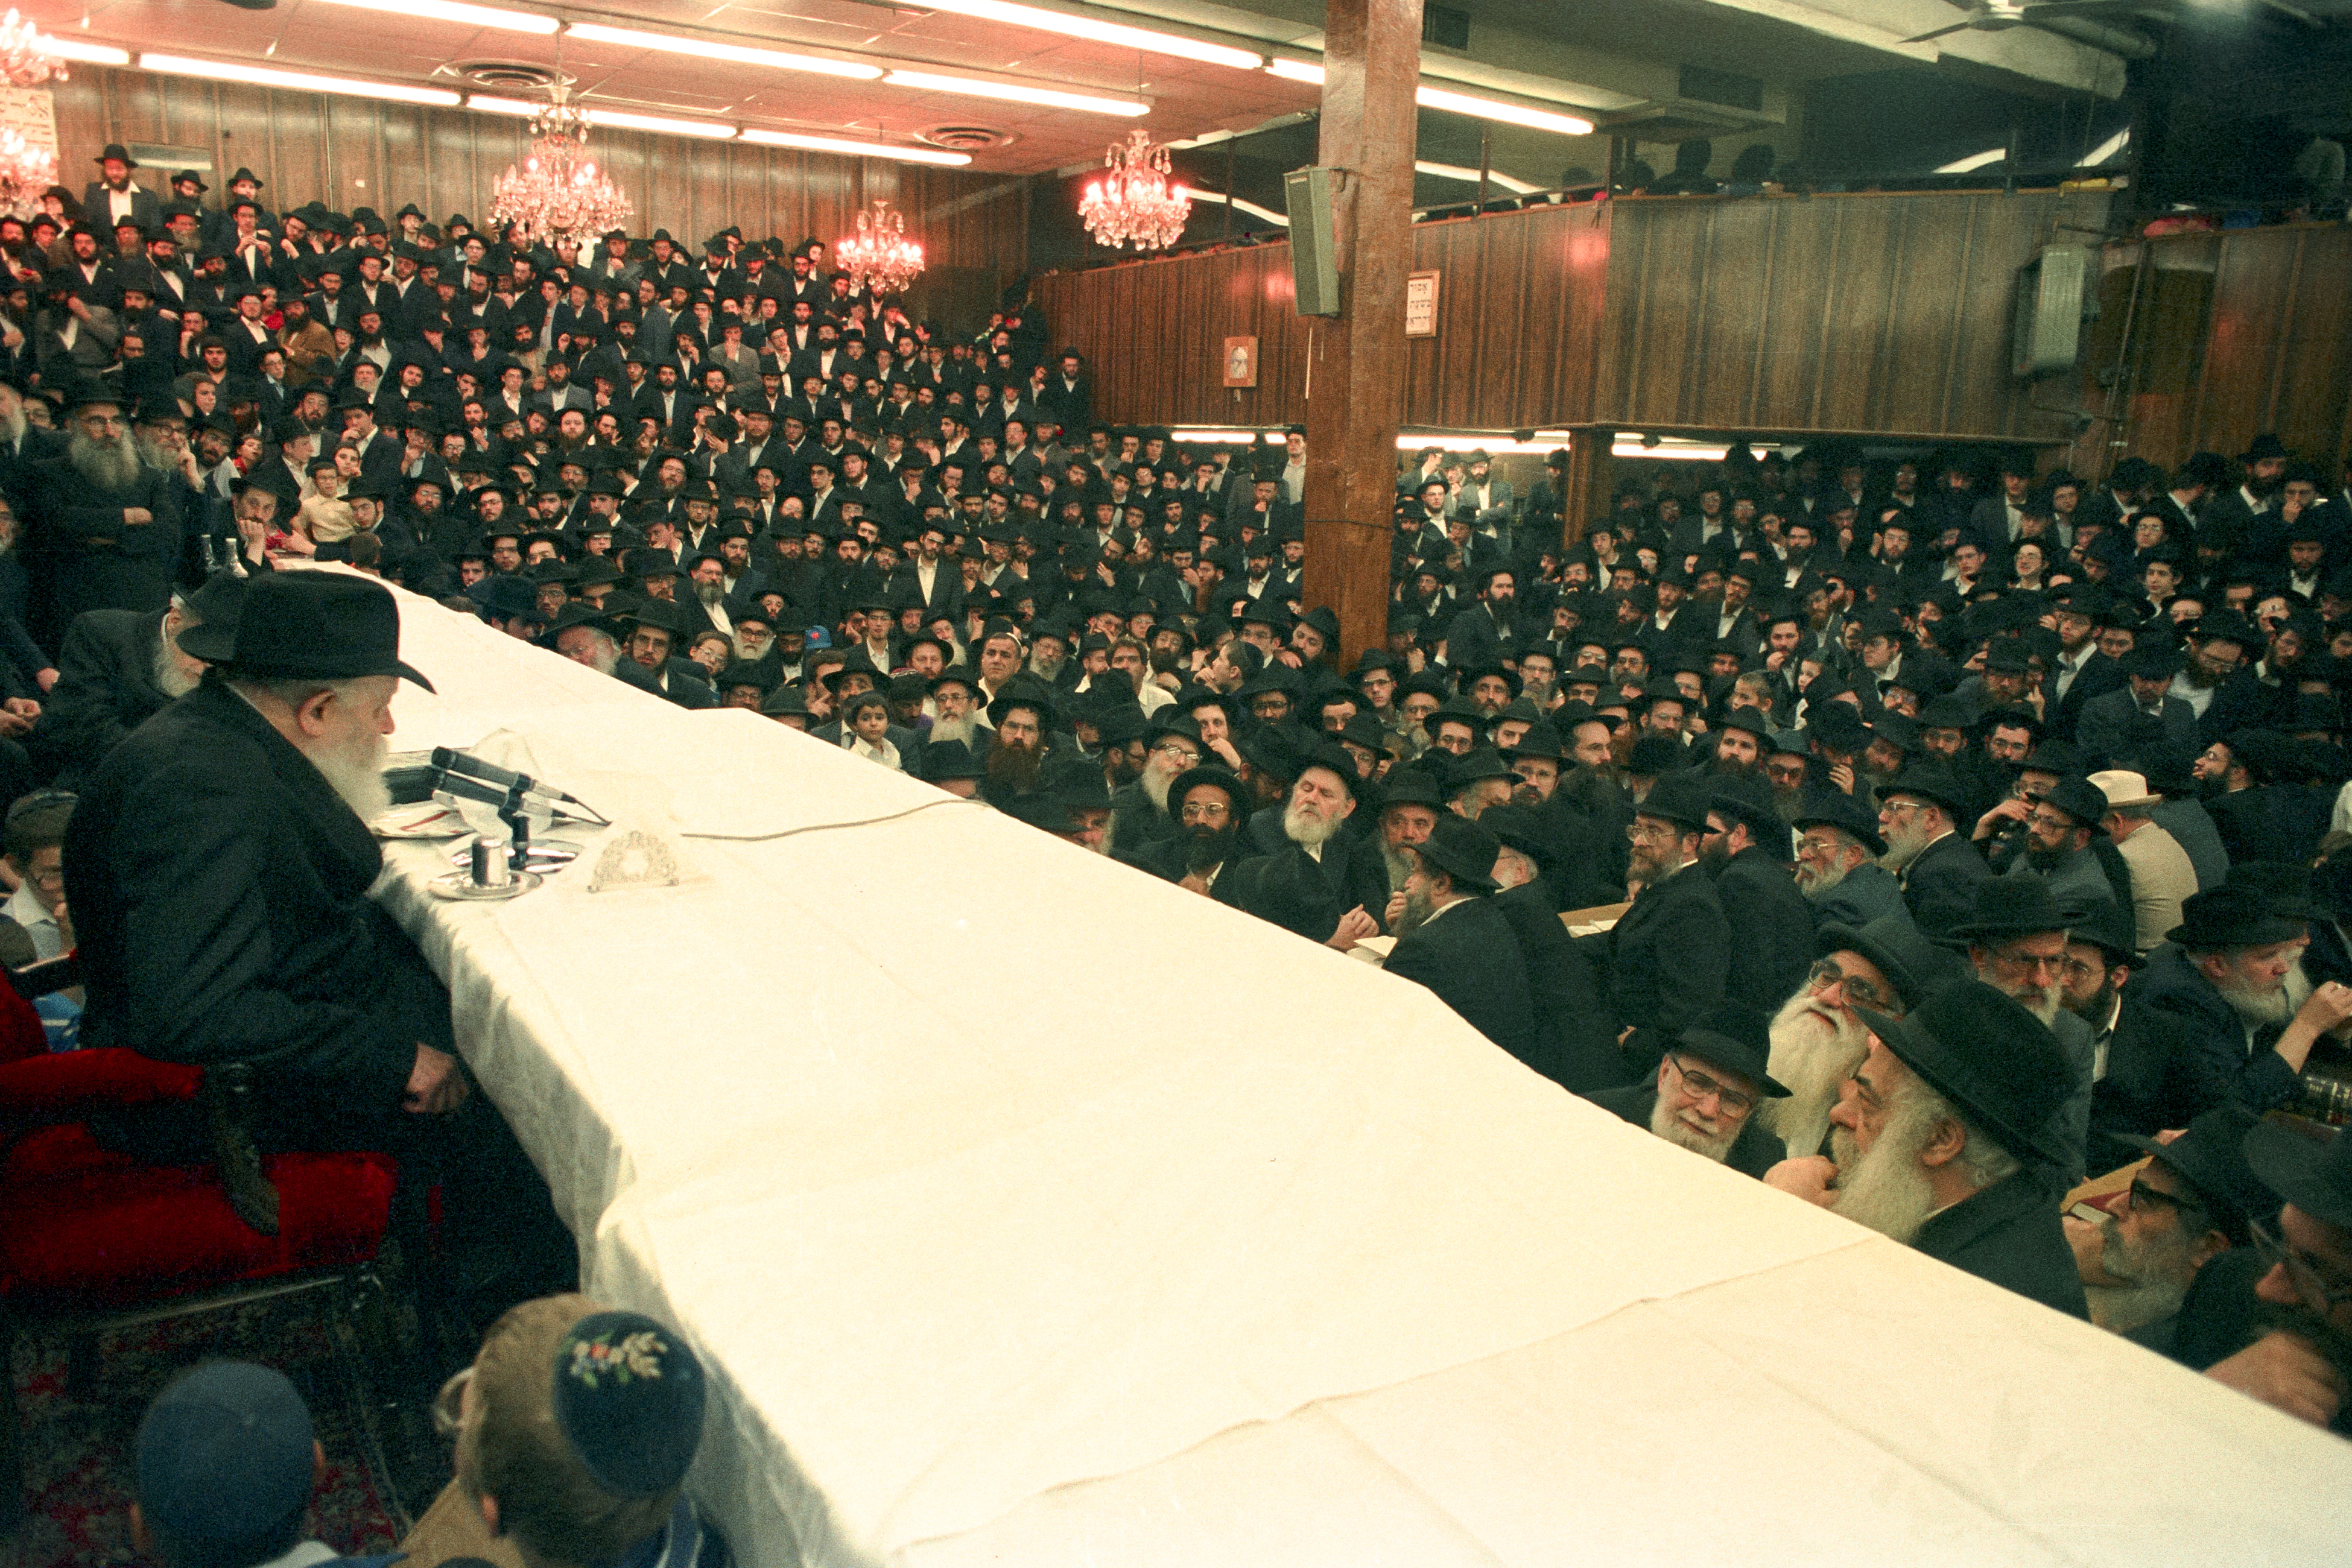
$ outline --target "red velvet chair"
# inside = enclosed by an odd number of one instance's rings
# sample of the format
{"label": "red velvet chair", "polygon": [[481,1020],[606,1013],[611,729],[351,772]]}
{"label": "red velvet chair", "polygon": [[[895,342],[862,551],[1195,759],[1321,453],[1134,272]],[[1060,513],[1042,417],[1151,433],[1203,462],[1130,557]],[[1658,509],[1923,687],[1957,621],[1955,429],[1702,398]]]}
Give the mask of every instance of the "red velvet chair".
{"label": "red velvet chair", "polygon": [[[115,1153],[94,1138],[83,1120],[96,1112],[196,1099],[205,1078],[201,1069],[153,1061],[120,1048],[49,1053],[40,1019],[26,997],[73,983],[68,959],[28,970],[0,989],[0,1356],[18,1333],[66,1333],[84,1385],[93,1373],[97,1335],[109,1329],[302,1291],[327,1289],[338,1311],[350,1307],[355,1287],[382,1299],[373,1268],[389,1224],[397,1168],[390,1156],[370,1152],[277,1154],[264,1166],[280,1196],[278,1233],[264,1236],[236,1217],[213,1165],[159,1166]],[[18,1521],[24,1503],[13,1379],[0,1406],[0,1531]]]}

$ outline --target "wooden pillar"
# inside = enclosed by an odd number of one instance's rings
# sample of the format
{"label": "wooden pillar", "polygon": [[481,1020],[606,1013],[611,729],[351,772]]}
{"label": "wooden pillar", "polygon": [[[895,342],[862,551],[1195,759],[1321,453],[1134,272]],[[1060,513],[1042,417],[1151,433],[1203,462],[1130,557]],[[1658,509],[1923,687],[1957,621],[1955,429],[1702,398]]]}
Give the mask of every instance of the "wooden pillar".
{"label": "wooden pillar", "polygon": [[1385,644],[1397,453],[1405,375],[1404,301],[1412,257],[1412,202],[1422,0],[1328,0],[1318,163],[1342,171],[1335,198],[1335,253],[1340,281],[1341,315],[1309,319],[1305,601],[1332,607],[1339,622],[1343,659]]}
{"label": "wooden pillar", "polygon": [[1614,431],[1579,429],[1570,433],[1568,466],[1562,476],[1562,549],[1572,549],[1595,525],[1607,521],[1613,509],[1610,452]]}

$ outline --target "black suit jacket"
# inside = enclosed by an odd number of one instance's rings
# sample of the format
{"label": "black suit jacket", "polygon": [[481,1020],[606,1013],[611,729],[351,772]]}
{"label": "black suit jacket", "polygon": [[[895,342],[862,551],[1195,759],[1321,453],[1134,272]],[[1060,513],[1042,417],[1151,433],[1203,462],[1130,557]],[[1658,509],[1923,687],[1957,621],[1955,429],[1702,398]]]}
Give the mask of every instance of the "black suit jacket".
{"label": "black suit jacket", "polygon": [[1730,929],[1714,883],[1696,866],[1689,866],[1643,891],[1606,937],[1611,953],[1612,1006],[1617,1026],[1635,1030],[1624,1048],[1628,1071],[1636,1077],[1654,1071],[1666,1044],[1725,1001],[1729,973]]}
{"label": "black suit jacket", "polygon": [[1505,890],[1486,901],[1506,919],[1517,941],[1528,985],[1534,1028],[1530,1051],[1518,1059],[1533,1070],[1572,1092],[1584,1092],[1622,1084],[1627,1076],[1623,1055],[1618,1049],[1592,964],[1558,916],[1556,897],[1546,879]]}
{"label": "black suit jacket", "polygon": [[2059,1198],[2028,1169],[1978,1192],[1928,1220],[1913,1241],[1916,1250],[2061,1312],[2086,1320],[2089,1314],[2078,1267],[2061,1224]]}
{"label": "black suit jacket", "polygon": [[1969,840],[1956,831],[1930,845],[1900,874],[1905,901],[1918,928],[1932,940],[1946,935],[1953,925],[1965,923],[1973,917],[1977,885],[1992,875],[1982,856]]}
{"label": "black suit jacket", "polygon": [[1753,845],[1727,861],[1716,877],[1717,890],[1732,938],[1726,996],[1772,1013],[1796,991],[1812,963],[1813,911],[1790,874],[1768,850]]}
{"label": "black suit jacket", "polygon": [[447,998],[414,947],[366,894],[383,862],[373,838],[313,766],[242,698],[215,680],[145,722],[101,763],[82,793],[63,848],[88,998],[83,1025],[86,1044],[131,1048],[157,1059],[205,1065],[249,1061],[260,1071],[267,1096],[284,1092],[357,1110],[396,1111],[420,1042],[452,1050]]}
{"label": "black suit jacket", "polygon": [[2234,1096],[2259,1113],[2280,1105],[2295,1091],[2298,1076],[2273,1047],[2284,1026],[2269,1025],[2257,1031],[2252,1051],[2240,1016],[2176,944],[2167,942],[2155,949],[2129,988],[2142,1007],[2171,1016],[2187,1030],[2192,1053],[2183,1071],[2187,1094],[2203,1106]]}
{"label": "black suit jacket", "polygon": [[2126,987],[2109,1044],[2105,1076],[2094,1086],[2085,1166],[2092,1175],[2111,1171],[2139,1158],[2144,1151],[2120,1140],[2126,1135],[2151,1136],[2163,1129],[2186,1127],[2194,1116],[2221,1102],[2210,1073],[2200,1071],[2197,1033],[2181,1017],[2147,1006],[2135,986]]}
{"label": "black suit jacket", "polygon": [[[1774,1166],[1788,1156],[1783,1141],[1755,1120],[1751,1114],[1728,1151],[1723,1163],[1732,1169],[1759,1179]],[[1654,1078],[1648,1082],[1627,1085],[1586,1096],[1595,1103],[1618,1114],[1624,1120],[1648,1130],[1657,1098]]]}
{"label": "black suit jacket", "polygon": [[161,643],[162,616],[136,611],[100,608],[78,617],[68,630],[58,662],[58,678],[47,696],[34,735],[34,746],[45,761],[58,769],[59,785],[72,788],[134,730],[170,702],[153,680]]}
{"label": "black suit jacket", "polygon": [[1399,940],[1383,966],[1387,973],[1422,984],[1496,1045],[1525,1062],[1534,1043],[1535,1028],[1527,972],[1509,921],[1485,898],[1474,896],[1446,907],[1430,921]]}

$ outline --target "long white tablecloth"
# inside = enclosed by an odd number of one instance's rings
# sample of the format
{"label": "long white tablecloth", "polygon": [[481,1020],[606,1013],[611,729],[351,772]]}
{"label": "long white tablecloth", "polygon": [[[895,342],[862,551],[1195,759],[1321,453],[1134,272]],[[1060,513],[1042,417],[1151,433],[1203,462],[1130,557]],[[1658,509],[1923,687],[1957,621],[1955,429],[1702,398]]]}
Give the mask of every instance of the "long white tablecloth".
{"label": "long white tablecloth", "polygon": [[451,904],[424,895],[447,846],[394,845],[380,894],[451,982],[461,1044],[582,1237],[590,1289],[675,1322],[707,1356],[719,1395],[693,1485],[748,1563],[1094,1564],[2339,1562],[2352,1529],[2352,1448],[2141,1352],[1675,1149],[1522,1070],[1420,988],[971,805],[948,805],[877,826],[719,841],[883,815],[939,799],[929,788],[743,712],[689,714],[404,594],[404,652],[441,690],[403,689],[394,748],[478,745],[613,812],[683,828],[688,879],[677,888],[594,894],[560,882],[505,904]]}

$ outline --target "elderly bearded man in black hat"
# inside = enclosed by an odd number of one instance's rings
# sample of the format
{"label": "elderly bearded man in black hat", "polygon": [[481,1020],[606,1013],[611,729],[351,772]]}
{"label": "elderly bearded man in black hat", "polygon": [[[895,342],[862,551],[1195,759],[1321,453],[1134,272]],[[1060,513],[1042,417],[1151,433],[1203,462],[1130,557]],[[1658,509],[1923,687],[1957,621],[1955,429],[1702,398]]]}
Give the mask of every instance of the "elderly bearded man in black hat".
{"label": "elderly bearded man in black hat", "polygon": [[1607,936],[1613,1009],[1629,1071],[1646,1078],[1671,1040],[1722,1004],[1729,970],[1730,931],[1714,883],[1705,874],[1693,872],[1713,795],[1712,781],[1694,771],[1667,773],[1634,810],[1630,872],[1641,891]]}
{"label": "elderly bearded man in black hat", "polygon": [[399,1155],[411,1224],[434,1181],[446,1185],[455,1240],[504,1243],[509,1273],[545,1289],[572,1268],[571,1248],[541,1183],[495,1111],[473,1094],[457,1054],[448,996],[404,933],[366,896],[383,864],[366,821],[390,803],[383,773],[400,680],[431,685],[398,658],[398,609],[387,591],[361,578],[310,572],[267,575],[251,585],[236,622],[211,621],[179,633],[184,651],[213,666],[196,690],[151,717],[99,765],[83,791],[63,849],[88,997],[84,1041],[203,1067],[224,1082],[250,1075],[254,1122],[231,1133],[179,1105],[128,1113],[111,1134],[148,1157],[185,1161],[211,1142],[242,1218],[274,1232],[277,1207],[255,1148],[382,1148]]}
{"label": "elderly bearded man in black hat", "polygon": [[2058,1124],[2049,1136],[2066,1155],[2060,1175],[2065,1186],[2081,1181],[2086,1173],[2086,1151],[2096,1051],[2091,1027],[2065,1007],[2064,978],[2067,962],[2069,920],[2042,878],[2028,873],[1992,879],[1979,885],[1971,918],[1953,927],[1949,936],[1968,941],[1967,956],[1977,978],[2018,1002],[2050,1031],[2071,1068]]}
{"label": "elderly bearded man in black hat", "polygon": [[2294,1092],[2305,1061],[2320,1034],[2341,1031],[2352,1018],[2352,988],[2332,980],[2319,985],[2298,1009],[2286,983],[2307,938],[2305,922],[2281,914],[2251,887],[2227,883],[2184,900],[2183,922],[2154,953],[2136,988],[2143,1004],[2180,1019],[2197,1038],[2194,1092],[2204,1104],[2234,1098],[2259,1112],[2277,1107]]}
{"label": "elderly bearded man in black hat", "polygon": [[2064,1154],[2048,1137],[2071,1071],[2047,1030],[2023,1008],[1987,985],[1962,980],[1937,991],[1905,1019],[1861,1009],[1870,1037],[1865,1059],[1850,1077],[1833,1113],[1832,1157],[1806,1155],[1783,1161],[1766,1175],[1768,1184],[1807,1198],[1936,1259],[2075,1317],[2089,1316],[2077,1262],[2062,1228],[2058,1197],[2037,1168],[2063,1163]]}
{"label": "elderly bearded man in black hat", "polygon": [[1759,1179],[1787,1156],[1782,1140],[1753,1118],[1761,1100],[1786,1098],[1790,1092],[1765,1071],[1769,1043],[1766,1015],[1756,1009],[1732,1002],[1683,1032],[1663,1055],[1654,1081],[1606,1091],[1591,1096],[1594,1102],[1670,1143]]}
{"label": "elderly bearded man in black hat", "polygon": [[1448,812],[1439,814],[1426,837],[1403,851],[1413,864],[1402,892],[1402,907],[1393,927],[1398,939],[1384,966],[1388,973],[1420,983],[1496,1045],[1524,1061],[1532,1048],[1535,1026],[1528,977],[1512,925],[1487,900],[1499,889],[1491,873],[1502,847],[1494,833],[1466,817]]}
{"label": "elderly bearded man in black hat", "polygon": [[2288,1124],[2263,1124],[2248,1131],[2241,1148],[2255,1177],[2285,1202],[2276,1216],[2252,1218],[2248,1230],[2265,1269],[2253,1291],[2265,1310],[2258,1320],[2262,1333],[2252,1346],[2208,1367],[2206,1375],[2298,1417],[2347,1436],[2352,1421],[2344,1398],[2352,1379],[2352,1137],[2340,1131],[2315,1140]]}
{"label": "elderly bearded man in black hat", "polygon": [[1326,742],[1301,757],[1279,818],[1282,848],[1233,869],[1234,904],[1299,935],[1343,952],[1381,927],[1360,903],[1351,903],[1354,880],[1349,873],[1350,851],[1344,826],[1357,807],[1360,788],[1353,761],[1335,742]]}
{"label": "elderly bearded man in black hat", "polygon": [[33,586],[33,633],[47,648],[58,647],[75,617],[90,609],[113,608],[159,615],[165,610],[182,551],[182,512],[176,476],[147,466],[127,425],[125,407],[110,386],[85,380],[69,391],[69,442],[65,455],[38,464],[22,482],[29,508],[27,549]]}
{"label": "elderly bearded man in black hat", "polygon": [[1907,907],[1921,930],[1934,938],[1967,918],[1973,908],[1976,886],[1992,875],[1982,856],[1954,825],[1969,819],[1969,792],[1947,768],[1920,763],[1878,790],[1880,829],[1888,847],[1882,863],[1896,874]]}

